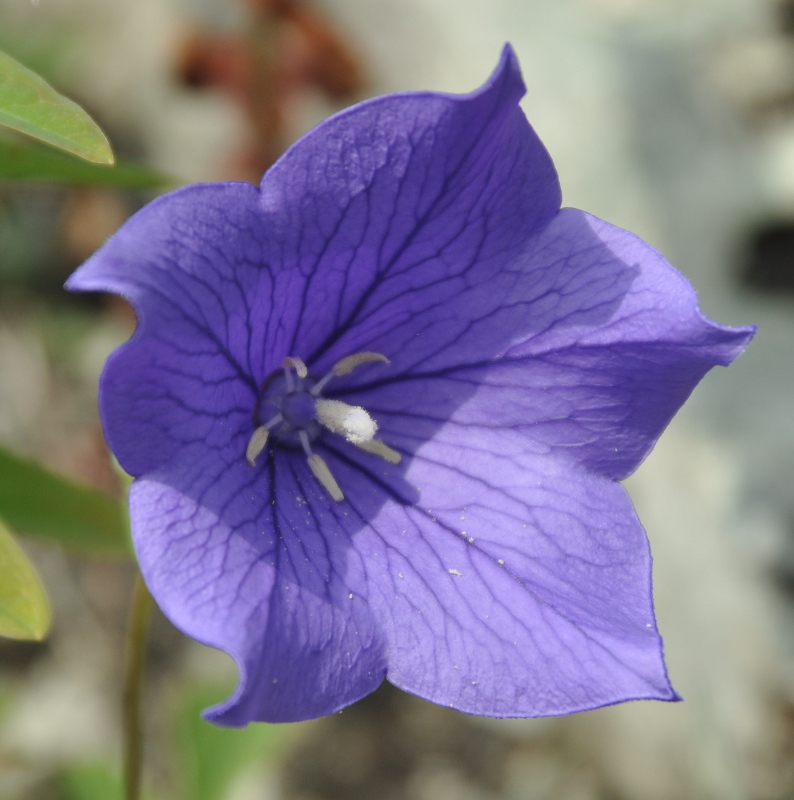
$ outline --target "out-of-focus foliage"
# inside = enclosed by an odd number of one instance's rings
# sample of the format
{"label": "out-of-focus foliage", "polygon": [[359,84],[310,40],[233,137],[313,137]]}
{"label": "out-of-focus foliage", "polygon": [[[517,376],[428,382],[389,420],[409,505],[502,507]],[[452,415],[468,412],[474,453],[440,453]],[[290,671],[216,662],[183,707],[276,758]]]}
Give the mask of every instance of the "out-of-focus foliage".
{"label": "out-of-focus foliage", "polygon": [[228,694],[227,687],[203,687],[193,689],[187,696],[178,718],[178,737],[184,757],[186,789],[183,796],[189,800],[217,800],[226,796],[234,780],[249,766],[262,763],[279,755],[290,737],[288,732],[296,726],[263,724],[251,725],[242,729],[220,728],[201,719],[201,711]]}
{"label": "out-of-focus foliage", "polygon": [[63,800],[123,800],[124,795],[121,781],[118,776],[118,770],[108,765],[97,763],[95,764],[82,764],[72,765],[64,771],[61,780],[61,791]]}
{"label": "out-of-focus foliage", "polygon": [[107,138],[86,112],[75,103],[57,92],[44,80],[5,53],[0,52],[0,124],[21,132],[90,161],[105,164],[113,164],[114,157]]}
{"label": "out-of-focus foliage", "polygon": [[6,527],[0,521],[0,635],[10,638],[39,641],[44,638],[49,628],[51,619],[49,602],[35,570]]}
{"label": "out-of-focus foliage", "polygon": [[0,516],[15,528],[25,533],[44,538],[61,545],[69,551],[101,556],[123,556],[131,553],[124,511],[121,504],[99,491],[73,483],[46,470],[35,463],[25,460],[0,447]]}
{"label": "out-of-focus foliage", "polygon": [[20,138],[0,137],[0,180],[26,180],[73,185],[138,189],[156,188],[175,183],[174,179],[140,165],[123,161],[112,166],[89,163],[53,149]]}

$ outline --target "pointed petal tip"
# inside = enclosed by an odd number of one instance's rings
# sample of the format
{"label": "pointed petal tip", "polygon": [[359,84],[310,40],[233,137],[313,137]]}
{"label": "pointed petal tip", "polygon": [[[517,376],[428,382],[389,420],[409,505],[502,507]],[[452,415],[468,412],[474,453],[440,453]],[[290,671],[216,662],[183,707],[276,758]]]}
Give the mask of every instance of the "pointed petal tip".
{"label": "pointed petal tip", "polygon": [[721,366],[728,366],[747,348],[757,332],[757,327],[753,325],[737,327],[722,325],[714,322],[703,316],[704,321],[712,327],[719,346],[718,355],[714,362]]}
{"label": "pointed petal tip", "polygon": [[90,279],[86,281],[86,265],[92,260],[89,258],[68,277],[64,284],[64,289],[71,292],[83,292],[92,290]]}
{"label": "pointed petal tip", "polygon": [[482,87],[474,92],[474,94],[494,88],[501,85],[516,95],[516,102],[526,94],[526,87],[524,83],[518,58],[511,44],[505,43],[500,56],[498,64],[491,75]]}

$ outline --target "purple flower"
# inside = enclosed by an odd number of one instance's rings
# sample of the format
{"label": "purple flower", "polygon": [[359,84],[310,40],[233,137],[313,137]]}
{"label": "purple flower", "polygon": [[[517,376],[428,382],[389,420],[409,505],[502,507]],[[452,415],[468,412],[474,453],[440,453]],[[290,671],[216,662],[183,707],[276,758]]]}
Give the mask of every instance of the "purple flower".
{"label": "purple flower", "polygon": [[678,699],[668,681],[653,613],[649,545],[619,479],[631,474],[701,377],[715,364],[726,365],[747,345],[753,330],[721,327],[701,316],[691,286],[657,252],[628,232],[561,204],[554,164],[517,105],[524,89],[516,58],[508,46],[492,79],[472,95],[404,94],[377,98],[336,115],[294,145],[264,177],[259,188],[241,182],[192,186],[158,199],[137,214],[69,280],[68,289],[110,291],[130,299],[140,318],[135,336],[110,357],[100,383],[100,408],[108,440],[124,469],[136,477],[130,496],[133,533],[143,575],[162,609],[187,635],[232,654],[240,669],[239,689],[208,718],[227,725],[303,719],[334,712],[374,690],[385,679],[415,694],[464,711],[495,716],[556,715],[636,698]]}

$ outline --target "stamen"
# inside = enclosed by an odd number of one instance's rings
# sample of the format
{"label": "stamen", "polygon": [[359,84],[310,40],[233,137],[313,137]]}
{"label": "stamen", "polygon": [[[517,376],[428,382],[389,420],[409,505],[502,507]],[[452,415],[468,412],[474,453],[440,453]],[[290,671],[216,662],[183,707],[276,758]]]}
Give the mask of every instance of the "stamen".
{"label": "stamen", "polygon": [[333,377],[339,377],[348,374],[358,366],[365,363],[376,362],[390,363],[389,359],[381,354],[373,352],[361,352],[346,357],[335,363],[330,372],[325,375],[309,392],[314,396],[318,396]]}
{"label": "stamen", "polygon": [[331,473],[325,461],[317,454],[312,454],[308,459],[308,464],[313,474],[328,492],[334,501],[339,502],[344,500],[344,496],[338,484]]}
{"label": "stamen", "polygon": [[308,436],[305,430],[299,430],[298,435],[302,446],[308,458],[311,459],[313,454],[310,445],[309,441]]}
{"label": "stamen", "polygon": [[301,430],[299,436],[302,446],[307,456],[307,462],[313,474],[317,479],[329,493],[334,501],[339,502],[343,500],[344,496],[338,484],[331,473],[326,463],[321,456],[312,452],[306,432]]}
{"label": "stamen", "polygon": [[312,443],[320,434],[323,426],[330,431],[344,437],[348,442],[393,464],[401,462],[401,454],[374,437],[378,429],[377,423],[364,408],[340,401],[322,398],[322,390],[332,378],[347,375],[359,366],[371,362],[391,363],[386,356],[373,352],[360,352],[339,360],[321,380],[308,379],[308,368],[300,358],[289,356],[282,360],[282,373],[275,382],[265,382],[256,412],[256,421],[263,414],[278,412],[269,420],[255,429],[248,442],[245,455],[248,465],[255,466],[257,459],[271,440],[278,446],[293,449],[298,446],[303,450],[312,474],[336,502],[344,501],[344,495],[324,459],[312,451]]}
{"label": "stamen", "polygon": [[307,367],[301,359],[297,357],[286,357],[282,363],[282,368],[286,371],[293,368],[300,379],[304,379],[307,377],[308,373]]}
{"label": "stamen", "polygon": [[315,405],[318,421],[327,428],[333,432],[343,436],[351,443],[358,444],[372,440],[377,430],[377,424],[364,408],[353,406],[338,400],[318,399]]}
{"label": "stamen", "polygon": [[256,428],[248,443],[246,450],[246,460],[251,467],[255,467],[256,459],[265,448],[269,435],[268,429],[263,426]]}
{"label": "stamen", "polygon": [[332,372],[337,376],[342,376],[349,373],[358,366],[364,363],[379,361],[388,364],[390,363],[389,359],[381,354],[373,352],[359,352],[346,357],[337,362],[332,368]]}
{"label": "stamen", "polygon": [[380,440],[373,439],[368,441],[354,442],[356,446],[365,451],[381,457],[392,464],[398,464],[401,460],[401,454],[388,446]]}
{"label": "stamen", "polygon": [[274,426],[283,421],[283,414],[277,414],[262,426],[256,428],[249,441],[246,450],[246,459],[250,466],[255,466],[256,459],[261,453],[265,447],[269,436],[269,432]]}

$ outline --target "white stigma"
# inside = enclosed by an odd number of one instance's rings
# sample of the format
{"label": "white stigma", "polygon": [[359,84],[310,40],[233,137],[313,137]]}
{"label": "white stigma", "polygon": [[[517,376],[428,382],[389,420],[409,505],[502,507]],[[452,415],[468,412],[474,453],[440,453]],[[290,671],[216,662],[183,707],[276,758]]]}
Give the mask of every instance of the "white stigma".
{"label": "white stigma", "polygon": [[336,400],[318,399],[315,404],[318,421],[325,427],[333,432],[343,436],[348,441],[354,444],[359,444],[373,440],[377,429],[377,424],[365,409]]}

